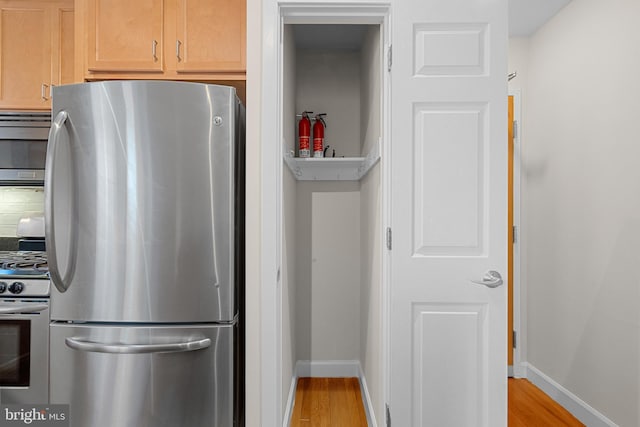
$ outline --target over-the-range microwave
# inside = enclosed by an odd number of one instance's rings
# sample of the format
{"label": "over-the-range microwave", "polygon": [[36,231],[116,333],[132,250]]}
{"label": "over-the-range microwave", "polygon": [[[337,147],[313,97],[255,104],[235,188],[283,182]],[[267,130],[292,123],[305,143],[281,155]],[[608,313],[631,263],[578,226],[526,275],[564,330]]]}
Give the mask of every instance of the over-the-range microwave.
{"label": "over-the-range microwave", "polygon": [[15,185],[35,185],[39,186],[44,184],[44,174],[48,136],[51,125],[51,117],[49,112],[0,112],[0,186]]}

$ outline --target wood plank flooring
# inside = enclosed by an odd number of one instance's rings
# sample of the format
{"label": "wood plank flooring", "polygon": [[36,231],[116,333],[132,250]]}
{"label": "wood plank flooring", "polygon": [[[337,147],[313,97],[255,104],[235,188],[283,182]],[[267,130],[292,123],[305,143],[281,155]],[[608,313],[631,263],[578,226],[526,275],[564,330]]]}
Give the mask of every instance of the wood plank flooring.
{"label": "wood plank flooring", "polygon": [[[290,427],[367,427],[358,378],[299,378],[297,386],[294,407]],[[526,379],[517,379],[509,378],[508,383],[509,388],[508,397],[508,427],[585,427],[575,417]]]}
{"label": "wood plank flooring", "polygon": [[362,400],[359,382],[357,378],[299,378],[296,390],[295,402],[291,420],[290,427],[367,427],[367,423]]}
{"label": "wood plank flooring", "polygon": [[567,426],[572,427],[585,426],[556,402],[529,381],[525,379],[517,379],[509,378],[508,383],[508,427],[558,427]]}

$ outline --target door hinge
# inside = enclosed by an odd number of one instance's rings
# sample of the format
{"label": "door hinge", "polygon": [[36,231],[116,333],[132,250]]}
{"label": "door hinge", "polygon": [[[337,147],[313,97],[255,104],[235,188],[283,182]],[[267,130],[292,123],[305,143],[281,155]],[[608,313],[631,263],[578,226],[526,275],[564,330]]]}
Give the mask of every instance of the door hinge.
{"label": "door hinge", "polygon": [[514,244],[518,242],[518,227],[514,225],[512,228],[513,237],[512,239],[512,243],[514,243]]}
{"label": "door hinge", "polygon": [[392,249],[392,232],[390,227],[387,228],[386,237],[386,241],[387,249],[390,250]]}
{"label": "door hinge", "polygon": [[514,329],[514,331],[512,331],[512,338],[513,348],[517,348],[517,333]]}
{"label": "door hinge", "polygon": [[389,45],[387,56],[387,63],[389,73],[391,71],[392,61],[392,45]]}
{"label": "door hinge", "polygon": [[513,140],[516,141],[518,137],[518,123],[515,119],[513,122]]}
{"label": "door hinge", "polygon": [[386,404],[386,425],[387,427],[391,427],[391,419],[389,406],[390,405]]}

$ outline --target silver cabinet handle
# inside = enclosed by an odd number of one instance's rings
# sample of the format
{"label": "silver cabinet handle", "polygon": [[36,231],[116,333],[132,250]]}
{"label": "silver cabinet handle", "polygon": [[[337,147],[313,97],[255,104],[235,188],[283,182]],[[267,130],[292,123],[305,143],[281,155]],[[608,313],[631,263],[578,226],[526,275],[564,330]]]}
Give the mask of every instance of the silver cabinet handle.
{"label": "silver cabinet handle", "polygon": [[108,344],[90,341],[79,338],[66,338],[65,342],[68,347],[78,351],[118,354],[134,354],[157,353],[180,352],[193,351],[208,348],[211,344],[211,339],[207,338],[203,338],[186,342],[159,344]]}
{"label": "silver cabinet handle", "polygon": [[41,96],[42,100],[47,101],[48,99],[46,95],[46,89],[50,86],[48,85],[43,83],[41,86]]}
{"label": "silver cabinet handle", "polygon": [[7,314],[30,313],[34,313],[43,311],[49,308],[49,304],[21,304],[20,305],[14,304],[4,304],[0,305],[0,314]]}
{"label": "silver cabinet handle", "polygon": [[156,61],[158,60],[157,55],[157,47],[158,43],[157,40],[154,39],[152,43],[152,56],[155,62]]}
{"label": "silver cabinet handle", "polygon": [[[49,273],[51,279],[56,287],[60,292],[64,292],[68,289],[71,278],[75,273],[76,255],[77,233],[76,227],[71,227],[71,235],[68,256],[69,264],[67,270],[63,276],[60,273],[57,260],[54,220],[54,187],[53,183],[54,169],[55,162],[54,161],[55,153],[61,131],[69,117],[68,113],[62,109],[56,116],[51,126],[47,148],[45,170],[45,239],[47,250]],[[76,215],[76,180],[72,179],[70,191],[72,199],[72,215]],[[72,177],[73,175],[73,162],[72,164]]]}
{"label": "silver cabinet handle", "polygon": [[472,280],[472,284],[473,283],[486,286],[490,288],[495,288],[500,286],[503,284],[503,280],[499,272],[492,270],[486,272],[481,281]]}
{"label": "silver cabinet handle", "polygon": [[178,61],[180,61],[181,60],[180,55],[180,48],[181,44],[180,40],[176,40],[176,56]]}

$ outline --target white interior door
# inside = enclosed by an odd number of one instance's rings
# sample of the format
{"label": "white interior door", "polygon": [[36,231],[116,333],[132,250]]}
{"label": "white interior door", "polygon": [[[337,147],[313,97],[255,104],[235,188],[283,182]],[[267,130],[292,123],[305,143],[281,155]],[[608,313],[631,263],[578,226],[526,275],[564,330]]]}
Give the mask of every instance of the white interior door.
{"label": "white interior door", "polygon": [[496,271],[507,281],[507,177],[507,0],[402,0],[394,3],[392,14],[393,45],[392,88],[392,215],[393,247],[391,252],[390,413],[393,426],[475,426],[498,427],[507,425],[506,308],[506,286],[488,287],[499,283],[498,278],[486,276],[487,271]]}

